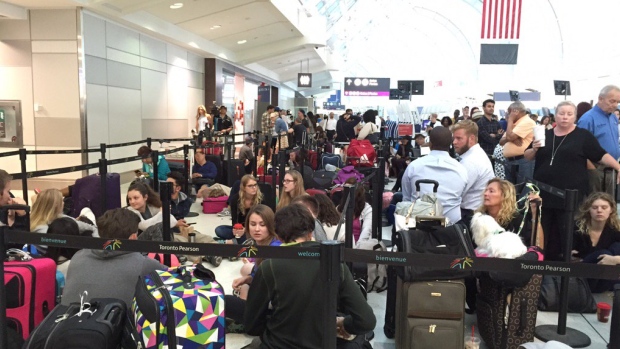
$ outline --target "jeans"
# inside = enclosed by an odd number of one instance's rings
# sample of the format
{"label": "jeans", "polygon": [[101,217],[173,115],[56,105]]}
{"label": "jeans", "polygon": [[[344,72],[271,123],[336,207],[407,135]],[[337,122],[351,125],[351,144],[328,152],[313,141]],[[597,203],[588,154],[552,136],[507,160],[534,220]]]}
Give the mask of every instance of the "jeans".
{"label": "jeans", "polygon": [[[598,257],[605,254],[613,256],[617,256],[620,255],[620,243],[614,243],[606,249],[599,250],[591,253],[583,258],[582,262],[595,264],[599,261]],[[592,292],[595,293],[599,293],[608,291],[612,289],[613,285],[619,282],[614,280],[596,279],[588,279],[588,283]]]}
{"label": "jeans", "polygon": [[[219,238],[227,240],[235,239],[232,226],[228,225],[221,225],[215,228],[215,233]],[[242,244],[246,239],[245,235],[244,235],[239,238],[236,238],[238,244]]]}
{"label": "jeans", "polygon": [[522,159],[511,161],[506,161],[505,166],[506,179],[515,185],[521,183],[525,182],[526,178],[532,178],[533,176],[534,166],[535,162],[522,158]]}

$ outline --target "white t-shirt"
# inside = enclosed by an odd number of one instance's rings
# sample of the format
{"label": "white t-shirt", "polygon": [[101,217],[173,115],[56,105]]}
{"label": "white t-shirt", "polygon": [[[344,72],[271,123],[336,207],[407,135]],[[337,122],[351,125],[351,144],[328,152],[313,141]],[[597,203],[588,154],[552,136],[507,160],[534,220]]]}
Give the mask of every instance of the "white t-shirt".
{"label": "white t-shirt", "polygon": [[205,130],[207,122],[208,122],[207,118],[204,116],[200,116],[198,120],[198,125],[199,129],[196,131],[199,132]]}

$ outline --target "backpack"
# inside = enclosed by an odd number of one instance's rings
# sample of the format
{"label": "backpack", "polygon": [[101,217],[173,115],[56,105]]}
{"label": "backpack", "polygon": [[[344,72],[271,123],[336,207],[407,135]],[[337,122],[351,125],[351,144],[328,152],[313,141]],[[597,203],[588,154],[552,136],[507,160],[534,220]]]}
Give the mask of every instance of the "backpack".
{"label": "backpack", "polygon": [[374,148],[369,140],[362,140],[352,139],[350,143],[349,147],[347,151],[347,158],[351,158],[351,164],[354,166],[372,167],[377,157],[376,152]]}
{"label": "backpack", "polygon": [[[369,263],[367,273],[367,291],[370,292],[374,291],[378,293],[383,291],[387,289],[387,264]],[[358,245],[360,249],[384,252],[384,251],[388,251],[384,243],[375,239],[370,239],[368,240],[360,241]]]}
{"label": "backpack", "polygon": [[352,166],[345,166],[345,167],[341,169],[336,177],[333,182],[340,185],[344,184],[347,179],[351,177],[356,177],[357,181],[359,182],[364,179],[364,175],[360,173]]}

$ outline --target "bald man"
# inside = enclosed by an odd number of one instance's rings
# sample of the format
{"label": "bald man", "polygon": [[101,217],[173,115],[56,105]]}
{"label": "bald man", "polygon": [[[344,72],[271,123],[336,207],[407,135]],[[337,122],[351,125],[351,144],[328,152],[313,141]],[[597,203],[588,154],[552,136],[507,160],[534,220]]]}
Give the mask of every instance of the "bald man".
{"label": "bald man", "polygon": [[433,186],[428,184],[421,184],[419,193],[416,192],[415,182],[419,180],[426,179],[436,180],[439,184],[437,196],[444,209],[443,214],[448,220],[449,225],[456,223],[461,219],[461,212],[460,210],[461,200],[466,188],[468,179],[467,171],[464,166],[450,156],[448,152],[452,141],[452,133],[447,127],[439,127],[434,129],[430,133],[430,147],[431,151],[429,155],[422,157],[410,163],[405,171],[402,180],[402,185],[403,201],[410,201],[423,195],[432,193]]}

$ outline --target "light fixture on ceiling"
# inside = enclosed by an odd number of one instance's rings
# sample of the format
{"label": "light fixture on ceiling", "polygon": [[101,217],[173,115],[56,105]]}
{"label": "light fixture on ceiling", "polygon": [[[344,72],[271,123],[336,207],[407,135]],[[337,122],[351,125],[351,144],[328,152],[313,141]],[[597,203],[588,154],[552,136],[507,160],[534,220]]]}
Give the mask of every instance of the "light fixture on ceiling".
{"label": "light fixture on ceiling", "polygon": [[209,28],[212,30],[221,28],[221,25],[215,25]]}
{"label": "light fixture on ceiling", "polygon": [[174,9],[178,9],[183,7],[183,3],[175,3],[169,6],[171,7],[169,8]]}
{"label": "light fixture on ceiling", "polygon": [[248,41],[246,40],[241,40],[236,42],[241,45],[242,44],[244,44]]}

